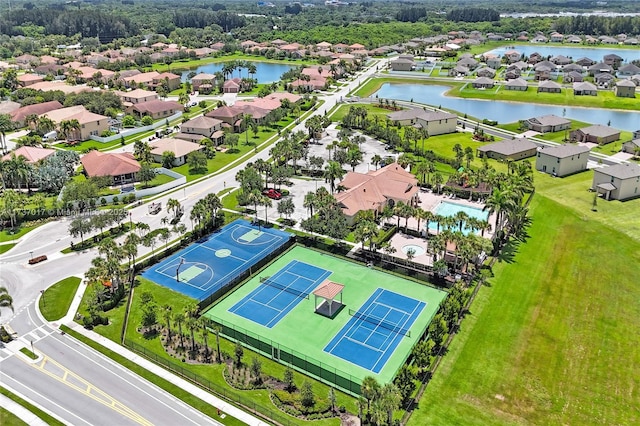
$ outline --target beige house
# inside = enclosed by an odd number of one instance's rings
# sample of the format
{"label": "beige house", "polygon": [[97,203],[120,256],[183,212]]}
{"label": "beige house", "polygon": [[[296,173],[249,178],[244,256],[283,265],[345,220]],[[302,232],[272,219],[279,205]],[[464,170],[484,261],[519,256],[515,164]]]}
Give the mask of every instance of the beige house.
{"label": "beige house", "polygon": [[40,116],[46,116],[59,126],[62,121],[69,120],[77,120],[80,126],[80,130],[75,130],[72,134],[68,136],[68,140],[87,140],[92,136],[98,136],[109,129],[109,117],[94,113],[89,111],[81,105],[58,109],[47,112]]}
{"label": "beige house", "polygon": [[146,115],[150,116],[155,120],[169,117],[184,110],[184,106],[174,101],[163,101],[158,99],[157,99],[135,104],[125,110],[130,114],[133,114],[140,118]]}
{"label": "beige house", "polygon": [[378,170],[370,171],[365,174],[350,171],[339,185],[347,189],[345,191],[335,194],[335,198],[345,214],[350,224],[352,224],[356,215],[360,211],[373,211],[376,215],[382,212],[386,205],[393,207],[398,201],[406,204],[415,205],[418,199],[419,186],[417,178],[405,170],[396,163],[392,163]]}
{"label": "beige house", "polygon": [[607,200],[613,199],[618,200],[625,200],[637,197],[640,197],[640,165],[632,163],[624,163],[611,166],[594,169],[594,173],[592,189],[602,195]]}
{"label": "beige house", "polygon": [[124,103],[135,104],[146,102],[153,100],[157,100],[158,96],[156,92],[146,90],[142,89],[137,89],[127,92],[119,92],[118,95]]}
{"label": "beige house", "polygon": [[634,139],[630,141],[623,143],[622,147],[622,151],[628,153],[633,154],[635,155],[637,151],[635,150],[640,150],[640,138],[636,139]]}
{"label": "beige house", "polygon": [[528,87],[528,85],[527,81],[519,77],[508,81],[503,85],[506,90],[527,91]]}
{"label": "beige house", "polygon": [[206,147],[197,143],[191,142],[185,140],[172,138],[161,138],[148,143],[151,149],[151,153],[154,162],[162,163],[162,160],[164,152],[169,151],[174,154],[175,158],[173,162],[173,166],[179,166],[186,163],[189,154],[196,151],[200,151]]}
{"label": "beige house", "polygon": [[216,143],[220,143],[224,138],[224,132],[222,129],[223,121],[216,118],[205,116],[199,116],[186,122],[181,125],[181,133],[186,134],[201,135],[204,137],[209,138]]}
{"label": "beige house", "polygon": [[600,145],[603,145],[620,139],[620,130],[608,126],[598,125],[593,125],[570,132],[570,137],[571,141],[596,143]]}
{"label": "beige house", "polygon": [[535,156],[538,148],[536,144],[524,138],[518,138],[516,139],[504,140],[499,142],[481,146],[477,148],[477,155],[479,158],[486,157],[500,160],[504,160],[508,159],[513,160],[519,160]]}
{"label": "beige house", "polygon": [[622,97],[635,98],[636,86],[631,80],[621,80],[616,83],[614,90],[615,95],[618,97]]}
{"label": "beige house", "polygon": [[410,71],[414,70],[416,66],[415,61],[411,58],[406,58],[400,57],[396,59],[389,62],[389,65],[393,71]]}
{"label": "beige house", "polygon": [[213,74],[201,73],[194,76],[191,80],[192,86],[194,91],[200,91],[210,93],[216,80],[216,76]]}
{"label": "beige house", "polygon": [[550,147],[545,147],[538,150],[536,160],[536,170],[555,176],[562,177],[582,171],[586,170],[589,153],[589,147],[566,144]]}
{"label": "beige house", "polygon": [[457,116],[450,113],[438,111],[426,111],[418,108],[398,111],[386,115],[392,122],[404,125],[412,125],[419,129],[424,129],[428,132],[429,136],[452,133],[456,133]]}
{"label": "beige house", "polygon": [[582,82],[574,82],[573,87],[574,95],[578,96],[581,95],[597,96],[597,87],[593,84],[589,82],[584,81]]}

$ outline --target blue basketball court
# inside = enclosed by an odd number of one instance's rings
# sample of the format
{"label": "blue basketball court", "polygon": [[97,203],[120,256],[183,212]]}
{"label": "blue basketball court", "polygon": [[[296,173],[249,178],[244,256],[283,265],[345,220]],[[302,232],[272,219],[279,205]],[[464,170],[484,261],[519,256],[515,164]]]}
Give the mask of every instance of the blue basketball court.
{"label": "blue basketball court", "polygon": [[376,373],[380,372],[404,336],[409,336],[411,327],[422,311],[426,303],[391,291],[378,288],[366,302],[356,311],[349,311],[352,317],[324,349],[324,351]]}
{"label": "blue basketball court", "polygon": [[293,260],[271,277],[261,279],[261,284],[254,290],[229,309],[229,311],[271,329],[296,306],[302,300],[308,298],[310,293],[314,291],[333,272],[297,260]]}
{"label": "blue basketball court", "polygon": [[244,220],[236,220],[208,237],[181,250],[166,259],[143,272],[142,276],[155,282],[191,297],[202,300],[225,286],[235,278],[286,243],[292,235],[280,230],[255,226]]}

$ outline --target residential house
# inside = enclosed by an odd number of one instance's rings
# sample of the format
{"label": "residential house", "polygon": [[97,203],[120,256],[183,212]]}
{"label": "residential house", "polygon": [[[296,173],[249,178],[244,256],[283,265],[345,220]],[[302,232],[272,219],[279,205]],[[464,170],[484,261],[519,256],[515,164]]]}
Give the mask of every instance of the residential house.
{"label": "residential house", "polygon": [[559,33],[552,33],[550,36],[550,40],[551,42],[562,43],[564,40],[564,35]]}
{"label": "residential house", "polygon": [[140,73],[130,74],[125,77],[121,74],[121,78],[127,88],[148,87],[152,87],[152,84],[155,78],[161,74],[155,71]]}
{"label": "residential house", "polygon": [[125,92],[116,92],[122,101],[125,106],[129,106],[135,104],[146,102],[153,100],[157,100],[158,96],[156,92],[146,90],[142,89],[136,89],[131,91]]}
{"label": "residential house", "polygon": [[637,138],[622,144],[622,151],[626,153],[632,154],[639,157],[638,152],[640,152],[640,138]]}
{"label": "residential house", "polygon": [[213,74],[204,73],[200,73],[193,77],[191,80],[193,91],[198,91],[206,94],[211,93],[217,77]]}
{"label": "residential house", "polygon": [[50,101],[41,103],[24,106],[16,109],[10,113],[11,121],[15,123],[15,127],[19,128],[23,127],[29,123],[24,122],[26,118],[31,115],[40,115],[46,113],[50,111],[59,109],[63,107],[61,103],[57,101]]}
{"label": "residential house", "polygon": [[335,198],[346,216],[349,223],[352,224],[358,212],[363,211],[373,211],[376,216],[382,212],[386,206],[394,207],[399,201],[413,206],[417,203],[419,190],[418,181],[414,175],[406,171],[396,163],[392,163],[375,171],[370,171],[366,173],[348,172],[343,181],[338,184],[346,190],[335,194]]}
{"label": "residential house", "polygon": [[504,77],[506,81],[515,79],[520,78],[521,74],[521,70],[519,68],[515,67],[509,67],[505,72]]}
{"label": "residential house", "polygon": [[489,89],[493,88],[495,84],[494,80],[491,79],[486,77],[479,77],[472,82],[472,86],[475,88],[480,89]]}
{"label": "residential house", "polygon": [[448,73],[449,76],[456,77],[462,77],[467,76],[470,72],[469,68],[466,67],[461,65],[456,65],[455,67],[450,69]]}
{"label": "residential house", "polygon": [[160,74],[159,74],[153,78],[151,83],[150,88],[154,89],[160,86],[166,86],[169,92],[177,89],[181,87],[181,80],[180,76],[169,72],[165,72]]}
{"label": "residential house", "polygon": [[181,125],[181,133],[200,135],[210,139],[216,144],[221,143],[224,139],[224,133],[222,129],[224,121],[216,118],[205,116],[200,116],[189,120]]}
{"label": "residential house", "polygon": [[531,64],[536,64],[542,61],[543,59],[542,55],[540,53],[536,52],[535,52],[530,55],[529,54],[528,63]]}
{"label": "residential house", "polygon": [[562,177],[585,170],[586,170],[589,153],[589,147],[578,145],[565,144],[561,145],[541,148],[537,151],[536,164],[536,169],[541,172],[550,174],[554,176]]}
{"label": "residential house", "polygon": [[479,62],[476,60],[470,57],[464,57],[457,61],[457,65],[466,67],[467,68],[471,70],[475,69],[479,66]]}
{"label": "residential house", "polygon": [[498,142],[481,146],[477,148],[477,156],[480,158],[486,157],[500,160],[504,160],[508,159],[513,160],[519,160],[535,156],[537,151],[537,145],[534,143],[524,138],[518,138],[514,139],[508,139]]}
{"label": "residential house", "polygon": [[574,95],[584,95],[597,96],[597,88],[593,83],[582,81],[584,82],[573,82],[573,89]]}
{"label": "residential house", "polygon": [[550,80],[544,80],[546,81],[542,81],[538,84],[538,88],[537,91],[539,92],[554,93],[561,93],[562,89],[562,86],[558,83],[554,81]]}
{"label": "residential house", "polygon": [[239,93],[241,88],[241,79],[236,77],[225,81],[223,84],[223,93]]}
{"label": "residential house", "polygon": [[629,63],[618,68],[617,72],[617,76],[620,77],[628,77],[632,76],[636,74],[640,74],[640,67],[636,65],[633,63]]}
{"label": "residential house", "polygon": [[557,55],[550,58],[549,61],[556,65],[561,66],[567,65],[572,63],[571,59],[563,55]]}
{"label": "residential house", "polygon": [[515,78],[517,79],[510,80],[505,83],[503,87],[507,90],[528,91],[528,82],[521,78]]}
{"label": "residential house", "polygon": [[478,69],[476,73],[477,76],[480,77],[494,78],[496,74],[496,73],[495,69],[487,67],[483,67],[479,69]]}
{"label": "residential house", "polygon": [[519,52],[515,50],[509,50],[504,53],[504,56],[509,64],[517,62],[522,58],[522,54]]}
{"label": "residential house", "polygon": [[633,76],[629,79],[637,86],[640,86],[640,74],[637,74]]}
{"label": "residential house", "polygon": [[534,79],[538,81],[550,80],[551,76],[552,69],[550,66],[542,64],[543,65],[537,64],[534,68]]}
{"label": "residential house", "polygon": [[607,72],[603,73],[595,74],[594,79],[595,83],[600,87],[607,88],[611,85],[612,85],[615,79],[613,75]]}
{"label": "residential house", "polygon": [[597,62],[587,57],[583,57],[575,61],[576,64],[581,66],[584,67],[589,67],[595,64]]}
{"label": "residential house", "polygon": [[593,125],[570,132],[570,140],[585,143],[596,143],[600,145],[603,145],[620,139],[620,130],[607,126],[599,125]]}
{"label": "residential house", "polygon": [[613,69],[610,65],[609,65],[605,63],[601,62],[592,65],[588,67],[588,71],[590,76],[595,76],[596,74],[605,73],[612,73]]}
{"label": "residential house", "polygon": [[528,119],[527,124],[530,130],[533,130],[542,133],[555,132],[565,130],[571,128],[571,121],[567,119],[553,115],[546,115]]}
{"label": "residential house", "polygon": [[545,36],[543,35],[537,35],[531,39],[531,42],[534,43],[546,43],[550,40]]}
{"label": "residential house", "polygon": [[565,40],[566,43],[579,44],[582,42],[582,38],[576,35],[570,35],[566,37]]}
{"label": "residential house", "polygon": [[430,136],[452,133],[456,133],[457,116],[453,114],[439,111],[428,111],[418,108],[413,108],[394,112],[386,115],[392,122],[403,125],[411,125],[419,129],[425,129]]}
{"label": "residential house", "polygon": [[600,36],[598,38],[602,44],[618,44],[618,40],[616,38],[608,36]]}
{"label": "residential house", "polygon": [[135,104],[125,110],[128,114],[132,114],[140,118],[146,115],[150,116],[155,120],[163,118],[167,118],[175,114],[184,110],[184,106],[176,101],[165,101],[158,99],[148,101]]}
{"label": "residential house", "polygon": [[31,164],[35,164],[39,163],[56,152],[56,150],[52,149],[36,147],[28,146],[21,146],[2,157],[1,161],[6,161],[11,160],[12,156],[19,157],[23,157],[27,163]]}
{"label": "residential house", "polygon": [[106,153],[96,150],[92,150],[81,158],[81,162],[83,166],[84,172],[87,177],[108,176],[113,178],[112,185],[121,185],[135,182],[137,179],[137,174],[140,170],[141,166],[135,159],[131,153]]}
{"label": "residential house", "polygon": [[174,161],[172,163],[173,166],[179,166],[186,163],[189,154],[194,152],[203,150],[206,147],[197,143],[175,138],[163,138],[152,141],[148,144],[151,149],[151,153],[154,162],[162,163],[164,153],[168,151],[173,153],[175,157]]}
{"label": "residential house", "polygon": [[492,55],[485,55],[485,62],[486,66],[495,70],[499,69],[502,65],[502,63],[501,58],[496,55],[490,54]]}
{"label": "residential house", "polygon": [[243,110],[234,106],[221,106],[205,114],[206,117],[210,117],[218,119],[223,122],[222,127],[228,127],[235,129],[240,129],[243,114]]}
{"label": "residential house", "polygon": [[19,85],[23,87],[27,87],[32,85],[36,83],[44,81],[44,80],[43,76],[36,74],[22,74],[17,76],[17,81]]}
{"label": "residential house", "polygon": [[615,87],[614,92],[617,97],[635,98],[636,86],[631,80],[622,80],[617,82]]}
{"label": "residential house", "polygon": [[413,71],[416,66],[414,59],[404,58],[397,58],[397,59],[390,61],[389,64],[393,72],[394,71]]}
{"label": "residential house", "polygon": [[69,141],[77,140],[83,141],[87,140],[92,136],[98,136],[109,129],[109,117],[94,113],[88,110],[82,105],[53,110],[40,115],[46,116],[59,126],[62,121],[66,121],[77,120],[81,129],[74,130],[72,134],[66,136]]}
{"label": "residential house", "polygon": [[8,100],[4,101],[0,101],[0,114],[10,114],[15,111],[21,107],[21,104],[17,102],[9,101],[11,100]]}
{"label": "residential house", "polygon": [[575,83],[582,82],[584,78],[582,74],[582,73],[575,71],[570,71],[566,73],[565,73],[563,77],[563,81],[566,83]]}
{"label": "residential house", "polygon": [[633,37],[625,40],[624,43],[626,45],[635,45],[633,46],[640,44],[640,42],[638,38]]}
{"label": "residential house", "polygon": [[36,56],[28,54],[23,54],[15,58],[15,62],[18,67],[22,69],[29,69],[34,67],[40,64],[40,59]]}
{"label": "residential house", "polygon": [[592,186],[592,190],[596,191],[604,197],[607,201],[613,199],[622,201],[640,196],[640,165],[632,163],[623,163],[605,167],[595,168]]}
{"label": "residential house", "polygon": [[572,72],[570,71],[575,71],[581,73],[584,71],[583,67],[577,64],[573,63],[569,64],[568,64],[562,67],[562,71],[565,73]]}
{"label": "residential house", "polygon": [[606,54],[608,55],[604,55],[603,60],[604,63],[616,69],[618,68],[623,60],[623,58],[616,54]]}

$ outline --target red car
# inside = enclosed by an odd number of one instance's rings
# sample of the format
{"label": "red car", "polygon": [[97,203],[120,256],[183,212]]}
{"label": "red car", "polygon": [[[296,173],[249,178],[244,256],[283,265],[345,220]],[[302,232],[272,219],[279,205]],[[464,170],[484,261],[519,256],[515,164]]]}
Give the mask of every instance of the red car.
{"label": "red car", "polygon": [[268,188],[268,189],[263,190],[263,194],[272,199],[277,200],[281,199],[282,194],[276,190],[272,188]]}

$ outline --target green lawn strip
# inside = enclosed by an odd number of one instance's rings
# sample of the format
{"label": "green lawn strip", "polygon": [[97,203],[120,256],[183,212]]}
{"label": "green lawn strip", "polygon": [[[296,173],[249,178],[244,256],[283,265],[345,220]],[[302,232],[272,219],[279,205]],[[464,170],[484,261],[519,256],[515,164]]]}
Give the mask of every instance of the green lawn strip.
{"label": "green lawn strip", "polygon": [[17,243],[9,243],[7,244],[0,244],[0,254],[2,254],[8,251],[14,247]]}
{"label": "green lawn strip", "polygon": [[6,242],[16,240],[20,238],[26,234],[39,226],[46,222],[43,222],[40,224],[28,226],[20,226],[19,228],[9,229],[3,229],[0,233],[0,242]]}
{"label": "green lawn strip", "polygon": [[23,421],[17,416],[3,407],[0,407],[0,423],[4,426],[23,426],[21,425],[27,426],[28,424]]}
{"label": "green lawn strip", "polygon": [[534,171],[534,181],[536,192],[550,198],[563,205],[574,210],[584,221],[597,222],[612,227],[634,239],[640,241],[640,223],[638,219],[638,211],[640,211],[640,199],[634,199],[623,202],[615,200],[607,201],[601,198],[597,199],[596,213],[592,211],[594,193],[588,190],[592,185],[594,171],[588,170],[583,172],[562,178],[556,178],[544,173]]}
{"label": "green lawn strip", "polygon": [[[23,399],[7,389],[1,386],[0,387],[0,393],[26,409],[48,424],[50,426],[63,426],[66,425],[58,420],[34,405]],[[4,425],[6,424],[10,425],[11,423],[5,423],[5,417],[0,415],[0,424]],[[19,425],[25,423],[15,423],[13,424]]]}
{"label": "green lawn strip", "polygon": [[[632,424],[637,422],[637,392],[629,378],[640,375],[640,353],[636,349],[638,342],[628,333],[638,328],[640,289],[635,285],[640,272],[640,244],[611,228],[589,219],[543,196],[536,195],[532,204],[533,221],[528,242],[512,249],[508,246],[505,260],[494,267],[495,278],[489,281],[490,286],[482,288],[449,351],[435,375],[411,420],[409,425],[442,424],[491,425],[496,424]],[[598,259],[607,259],[605,267]]]}
{"label": "green lawn strip", "polygon": [[123,356],[107,348],[64,325],[59,328],[69,335],[77,339],[88,346],[99,352],[157,386],[189,405],[208,416],[226,425],[233,426],[243,425],[244,423],[228,414],[223,420],[217,414],[217,409],[210,404],[203,401],[199,398],[184,390],[180,387],[161,377],[147,370]]}
{"label": "green lawn strip", "polygon": [[68,311],[74,297],[82,279],[78,277],[68,277],[47,288],[42,295],[39,302],[39,308],[42,314],[47,321],[55,321],[65,316]]}
{"label": "green lawn strip", "polygon": [[38,358],[38,356],[30,350],[25,347],[24,347],[20,349],[21,354],[22,353],[31,359],[34,360]]}

